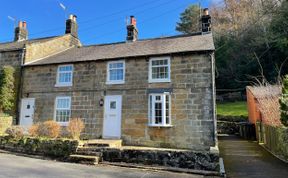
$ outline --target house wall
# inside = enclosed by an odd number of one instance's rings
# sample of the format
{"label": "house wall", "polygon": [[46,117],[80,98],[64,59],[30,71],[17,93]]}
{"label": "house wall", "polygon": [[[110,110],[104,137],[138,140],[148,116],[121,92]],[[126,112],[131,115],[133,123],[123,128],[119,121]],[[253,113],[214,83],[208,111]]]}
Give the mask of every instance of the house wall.
{"label": "house wall", "polygon": [[[213,101],[211,59],[210,55],[206,54],[188,54],[184,55],[173,55],[171,58],[171,83],[160,83],[148,84],[149,58],[130,58],[125,60],[126,71],[125,72],[125,84],[115,85],[106,85],[106,67],[107,61],[101,61],[74,63],[73,83],[73,87],[55,87],[57,69],[58,65],[36,66],[25,67],[24,74],[23,93],[23,97],[36,98],[34,122],[42,121],[52,119],[54,115],[54,104],[56,96],[72,96],[72,118],[80,117],[84,119],[86,127],[85,132],[86,137],[93,138],[99,138],[102,136],[103,116],[104,107],[99,106],[100,99],[104,99],[104,95],[122,95],[122,137],[124,144],[160,147],[185,148],[199,150],[208,149],[215,144],[214,136]],[[152,127],[147,126],[148,122],[148,89],[154,89],[157,88],[172,88],[171,100],[171,116],[173,127],[164,128]]]}
{"label": "house wall", "polygon": [[14,67],[20,67],[21,63],[21,57],[22,51],[20,50],[14,50],[12,51],[0,51],[0,67],[7,65],[10,65]]}

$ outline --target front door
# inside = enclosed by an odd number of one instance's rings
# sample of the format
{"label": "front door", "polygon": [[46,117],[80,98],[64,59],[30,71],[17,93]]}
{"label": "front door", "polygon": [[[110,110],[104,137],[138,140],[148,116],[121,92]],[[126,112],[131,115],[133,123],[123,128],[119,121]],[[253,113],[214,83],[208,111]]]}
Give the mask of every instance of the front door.
{"label": "front door", "polygon": [[35,99],[33,98],[24,98],[26,99],[22,99],[21,106],[20,121],[20,125],[24,127],[28,127],[32,125],[33,123],[34,109],[35,103]]}
{"label": "front door", "polygon": [[122,104],[122,96],[118,95],[112,95],[110,96],[105,96],[104,116],[103,129],[103,138],[120,138],[121,136],[121,124]]}

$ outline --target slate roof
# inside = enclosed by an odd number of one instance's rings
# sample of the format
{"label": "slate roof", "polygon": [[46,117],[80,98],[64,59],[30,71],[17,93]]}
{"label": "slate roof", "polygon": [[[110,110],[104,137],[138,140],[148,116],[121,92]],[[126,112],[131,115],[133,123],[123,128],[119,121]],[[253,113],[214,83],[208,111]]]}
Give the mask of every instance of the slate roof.
{"label": "slate roof", "polygon": [[176,53],[185,52],[211,51],[215,50],[212,34],[194,35],[181,35],[162,38],[156,38],[152,39],[140,40],[133,42],[126,42],[107,44],[100,45],[84,46],[77,48],[73,48],[52,56],[30,63],[25,65],[43,65],[52,64],[69,63],[85,61],[104,60],[143,56],[160,55]]}
{"label": "slate roof", "polygon": [[54,38],[56,38],[59,36],[53,36],[51,37],[39,38],[35,39],[27,40],[16,42],[13,41],[13,42],[0,43],[0,53],[1,51],[5,51],[18,50],[24,48],[25,44],[28,44],[40,42],[44,42],[50,40]]}

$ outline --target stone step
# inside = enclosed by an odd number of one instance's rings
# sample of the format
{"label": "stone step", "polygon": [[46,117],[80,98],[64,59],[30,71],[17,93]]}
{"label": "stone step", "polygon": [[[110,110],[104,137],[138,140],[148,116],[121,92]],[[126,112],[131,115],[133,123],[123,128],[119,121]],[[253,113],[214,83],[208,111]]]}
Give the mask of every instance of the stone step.
{"label": "stone step", "polygon": [[92,156],[82,155],[76,154],[78,155],[70,155],[69,157],[69,161],[71,162],[83,164],[96,165],[100,162],[101,162],[101,157],[96,156]]}
{"label": "stone step", "polygon": [[97,143],[86,143],[82,146],[85,147],[110,147],[110,145],[109,144]]}
{"label": "stone step", "polygon": [[102,157],[103,153],[102,155],[101,149],[100,151],[99,148],[94,148],[96,149],[90,148],[78,148],[77,150],[77,154],[81,155],[85,155],[94,156]]}
{"label": "stone step", "polygon": [[90,140],[82,141],[80,142],[79,147],[93,147],[106,148],[110,147],[108,148],[118,148],[122,147],[122,140],[116,140],[100,139],[93,139],[95,140]]}

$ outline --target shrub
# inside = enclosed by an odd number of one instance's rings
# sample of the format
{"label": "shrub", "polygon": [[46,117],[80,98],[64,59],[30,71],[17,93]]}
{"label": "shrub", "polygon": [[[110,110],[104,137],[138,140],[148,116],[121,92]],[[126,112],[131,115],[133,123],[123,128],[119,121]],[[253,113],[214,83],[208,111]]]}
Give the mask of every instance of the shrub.
{"label": "shrub", "polygon": [[12,126],[10,127],[7,129],[6,129],[5,133],[9,135],[9,136],[13,138],[18,138],[16,139],[21,138],[24,136],[24,129],[20,126]]}
{"label": "shrub", "polygon": [[15,114],[16,106],[16,91],[15,93],[16,86],[15,73],[15,69],[11,66],[5,66],[1,69],[0,74],[0,111],[5,112],[3,113]]}
{"label": "shrub", "polygon": [[31,126],[30,127],[28,130],[29,135],[33,137],[38,137],[39,135],[39,131],[40,123],[35,123],[37,124],[34,124]]}
{"label": "shrub", "polygon": [[80,135],[83,130],[85,127],[84,123],[83,123],[82,119],[78,118],[74,118],[76,119],[71,119],[67,128],[67,130],[70,134],[73,139],[78,140],[80,139]]}
{"label": "shrub", "polygon": [[288,126],[288,76],[287,74],[284,78],[283,82],[282,91],[282,96],[281,96],[279,101],[280,105],[281,115],[281,121],[284,126]]}
{"label": "shrub", "polygon": [[59,135],[61,127],[60,126],[57,122],[53,120],[48,120],[50,121],[46,121],[43,123],[39,124],[38,129],[35,125],[35,129],[37,129],[38,136],[46,137],[51,138],[57,138]]}

